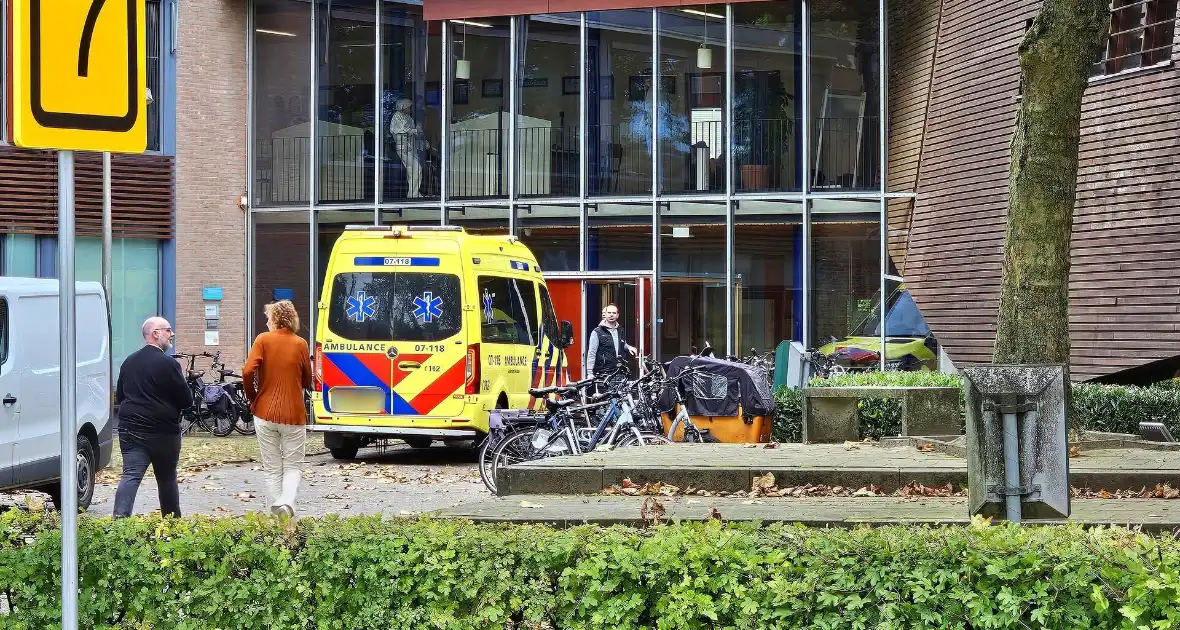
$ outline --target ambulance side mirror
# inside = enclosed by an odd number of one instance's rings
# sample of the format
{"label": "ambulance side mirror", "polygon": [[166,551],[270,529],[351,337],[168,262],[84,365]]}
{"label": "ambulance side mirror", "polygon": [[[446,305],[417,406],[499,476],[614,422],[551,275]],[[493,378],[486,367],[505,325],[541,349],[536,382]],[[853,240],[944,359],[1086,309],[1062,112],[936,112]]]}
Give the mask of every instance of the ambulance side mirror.
{"label": "ambulance side mirror", "polygon": [[559,342],[562,348],[566,348],[572,345],[573,341],[573,328],[571,323],[567,320],[562,320],[560,323],[560,338]]}

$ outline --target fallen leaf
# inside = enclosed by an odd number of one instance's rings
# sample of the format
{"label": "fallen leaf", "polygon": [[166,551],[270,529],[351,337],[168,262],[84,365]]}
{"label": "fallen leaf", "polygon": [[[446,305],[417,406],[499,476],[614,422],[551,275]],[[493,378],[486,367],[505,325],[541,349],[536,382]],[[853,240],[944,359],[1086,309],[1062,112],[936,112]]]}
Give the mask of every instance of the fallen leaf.
{"label": "fallen leaf", "polygon": [[1080,447],[1075,445],[1069,448],[1069,454],[1068,452],[1070,458],[1076,458],[1081,456],[1081,451]]}
{"label": "fallen leaf", "polygon": [[631,481],[630,478],[625,478],[621,484],[623,488],[638,488],[639,486]]}
{"label": "fallen leaf", "polygon": [[764,448],[767,449],[774,449],[778,447],[780,443],[774,442],[770,442],[765,444]]}
{"label": "fallen leaf", "polygon": [[694,499],[690,499],[686,501],[686,505],[692,505],[699,504],[702,502],[699,500]]}
{"label": "fallen leaf", "polygon": [[930,443],[923,443],[916,447],[919,452],[931,452],[935,450],[934,444]]}
{"label": "fallen leaf", "polygon": [[854,450],[860,448],[860,444],[856,442],[850,441],[845,441],[844,446],[845,450]]}
{"label": "fallen leaf", "polygon": [[722,516],[718,509],[713,506],[710,511],[709,518],[712,520],[722,520]]}
{"label": "fallen leaf", "polygon": [[746,444],[745,447],[748,448],[758,448],[759,445],[756,443],[752,443],[754,444]]}
{"label": "fallen leaf", "polygon": [[640,516],[643,521],[659,522],[665,516],[665,509],[662,503],[658,501],[655,497],[647,497],[641,506]]}
{"label": "fallen leaf", "polygon": [[225,512],[229,511],[223,506],[218,506],[214,507],[214,511],[219,512]]}
{"label": "fallen leaf", "polygon": [[769,490],[775,486],[775,478],[773,474],[768,472],[762,475],[754,477],[752,481],[751,493],[760,493]]}

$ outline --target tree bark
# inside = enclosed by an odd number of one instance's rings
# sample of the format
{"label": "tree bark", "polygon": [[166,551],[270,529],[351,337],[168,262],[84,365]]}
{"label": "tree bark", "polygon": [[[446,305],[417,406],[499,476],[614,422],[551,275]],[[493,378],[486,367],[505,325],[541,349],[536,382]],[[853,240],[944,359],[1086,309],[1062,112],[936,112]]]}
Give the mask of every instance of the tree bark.
{"label": "tree bark", "polygon": [[1070,351],[1068,294],[1073,207],[1075,203],[1082,94],[1087,86],[1090,66],[1097,61],[1109,29],[1109,0],[1046,0],[1020,45],[1022,92],[1011,149],[1007,226],[994,362],[1001,364],[1069,364]]}

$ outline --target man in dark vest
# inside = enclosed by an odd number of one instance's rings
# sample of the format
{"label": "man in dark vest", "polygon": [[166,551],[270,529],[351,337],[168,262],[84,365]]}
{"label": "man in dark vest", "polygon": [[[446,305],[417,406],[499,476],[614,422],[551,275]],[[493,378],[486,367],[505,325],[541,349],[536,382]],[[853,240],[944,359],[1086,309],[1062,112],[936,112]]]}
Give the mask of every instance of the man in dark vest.
{"label": "man in dark vest", "polygon": [[624,349],[634,357],[637,352],[635,348],[626,343],[622,329],[618,322],[619,310],[615,303],[610,303],[602,311],[603,318],[599,325],[590,334],[587,351],[587,371],[590,376],[600,376],[612,373],[616,370],[621,360],[625,360]]}

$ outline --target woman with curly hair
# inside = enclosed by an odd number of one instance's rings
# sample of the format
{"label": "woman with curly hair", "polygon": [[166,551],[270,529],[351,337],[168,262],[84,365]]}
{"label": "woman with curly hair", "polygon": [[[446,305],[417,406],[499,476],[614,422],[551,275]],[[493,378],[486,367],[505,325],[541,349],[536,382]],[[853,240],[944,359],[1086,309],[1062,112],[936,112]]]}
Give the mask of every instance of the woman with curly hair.
{"label": "woman with curly hair", "polygon": [[313,387],[309,348],[307,342],[296,334],[299,329],[299,317],[291,301],[283,300],[265,306],[268,331],[259,335],[252,346],[242,371],[245,394],[253,412],[263,467],[271,500],[270,512],[292,517],[305,454],[307,416],[303,392]]}

